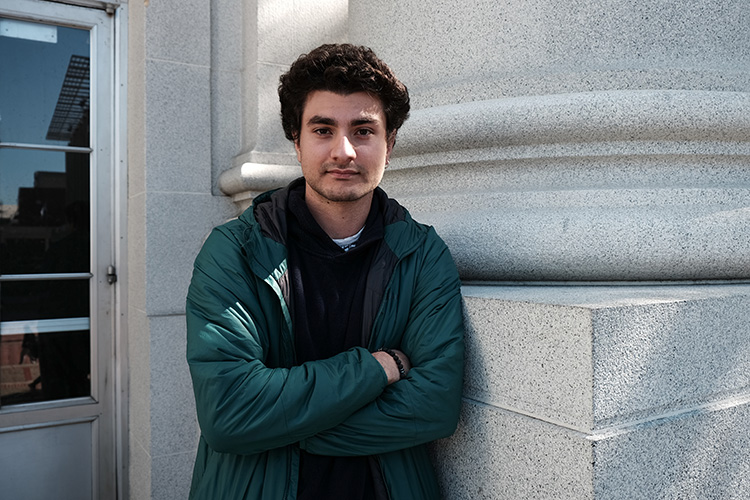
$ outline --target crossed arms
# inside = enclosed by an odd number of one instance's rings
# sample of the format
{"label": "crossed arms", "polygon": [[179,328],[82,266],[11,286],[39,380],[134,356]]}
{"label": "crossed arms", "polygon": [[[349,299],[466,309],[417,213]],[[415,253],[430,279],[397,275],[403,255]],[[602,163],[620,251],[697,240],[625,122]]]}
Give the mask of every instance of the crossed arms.
{"label": "crossed arms", "polygon": [[254,274],[228,231],[215,230],[198,256],[187,302],[188,360],[195,390],[197,414],[204,438],[215,451],[245,455],[253,454],[296,443],[310,453],[330,455],[369,455],[402,449],[452,434],[458,420],[463,369],[463,327],[458,277],[450,255],[436,235],[396,271],[372,334],[378,346],[392,347],[410,369],[407,378],[400,381],[394,360],[389,354],[357,347],[323,360],[294,365],[291,335],[277,289]]}

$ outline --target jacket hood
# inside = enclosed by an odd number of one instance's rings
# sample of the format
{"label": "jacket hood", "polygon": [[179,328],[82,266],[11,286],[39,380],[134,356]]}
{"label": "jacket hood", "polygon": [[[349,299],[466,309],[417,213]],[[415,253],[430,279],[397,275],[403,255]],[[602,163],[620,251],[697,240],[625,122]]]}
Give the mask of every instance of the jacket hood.
{"label": "jacket hood", "polygon": [[[287,202],[290,190],[297,188],[305,182],[304,178],[300,177],[285,187],[266,192],[253,199],[252,205],[238,218],[250,227],[257,223],[261,234],[280,244],[285,244],[287,233]],[[420,245],[427,234],[428,227],[414,221],[408,211],[396,201],[388,197],[383,188],[377,187],[373,195],[379,197],[384,218],[385,236],[385,241],[388,246],[399,258],[407,254]]]}

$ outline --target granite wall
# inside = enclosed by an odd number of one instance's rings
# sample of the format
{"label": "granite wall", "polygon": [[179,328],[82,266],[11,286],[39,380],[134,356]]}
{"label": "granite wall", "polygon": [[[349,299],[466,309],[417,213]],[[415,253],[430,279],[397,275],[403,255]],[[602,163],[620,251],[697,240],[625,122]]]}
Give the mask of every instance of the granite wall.
{"label": "granite wall", "polygon": [[350,39],[372,45],[410,86],[416,109],[402,131],[384,188],[410,208],[416,218],[434,225],[449,244],[463,277],[468,345],[464,409],[458,433],[434,447],[446,498],[649,498],[743,498],[750,495],[747,415],[750,401],[748,302],[750,295],[750,51],[750,5],[735,1],[709,1],[684,6],[661,0],[569,2],[536,0],[519,2],[438,2],[426,10],[410,0],[380,5],[350,1]]}
{"label": "granite wall", "polygon": [[455,2],[328,0],[312,3],[289,0],[182,2],[168,0],[130,6],[130,257],[131,489],[133,498],[184,498],[197,434],[184,356],[182,303],[193,258],[207,230],[247,204],[255,193],[280,185],[299,174],[291,145],[282,138],[276,94],[277,77],[296,56],[323,42],[346,41],[370,45],[411,88],[413,114],[402,130],[383,186],[422,222],[433,224],[448,243],[463,277],[468,349],[463,413],[457,434],[433,447],[445,498],[592,498],[744,498],[750,496],[749,410],[750,192],[750,6],[743,0],[711,0],[682,4],[666,0],[522,0]]}

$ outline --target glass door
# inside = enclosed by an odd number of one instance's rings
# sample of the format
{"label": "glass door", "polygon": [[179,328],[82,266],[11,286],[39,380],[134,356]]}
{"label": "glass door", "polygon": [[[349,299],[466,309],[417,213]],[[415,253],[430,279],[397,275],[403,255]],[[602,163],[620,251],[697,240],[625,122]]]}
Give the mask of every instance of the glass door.
{"label": "glass door", "polygon": [[113,94],[111,74],[113,66],[111,18],[103,11],[40,1],[20,0],[11,9],[0,6],[0,451],[0,467],[4,478],[0,485],[0,498],[114,498],[114,447],[112,313],[114,294],[106,272],[112,262],[112,164]]}

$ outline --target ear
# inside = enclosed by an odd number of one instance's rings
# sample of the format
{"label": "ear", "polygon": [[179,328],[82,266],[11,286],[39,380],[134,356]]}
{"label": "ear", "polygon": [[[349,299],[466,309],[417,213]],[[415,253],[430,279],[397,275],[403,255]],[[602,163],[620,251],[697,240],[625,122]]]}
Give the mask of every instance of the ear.
{"label": "ear", "polygon": [[386,164],[388,164],[389,163],[391,154],[395,145],[397,131],[395,130],[388,135],[387,140],[386,160]]}
{"label": "ear", "polygon": [[299,136],[297,136],[293,141],[296,153],[297,159],[297,161],[301,163],[301,151],[299,141]]}

